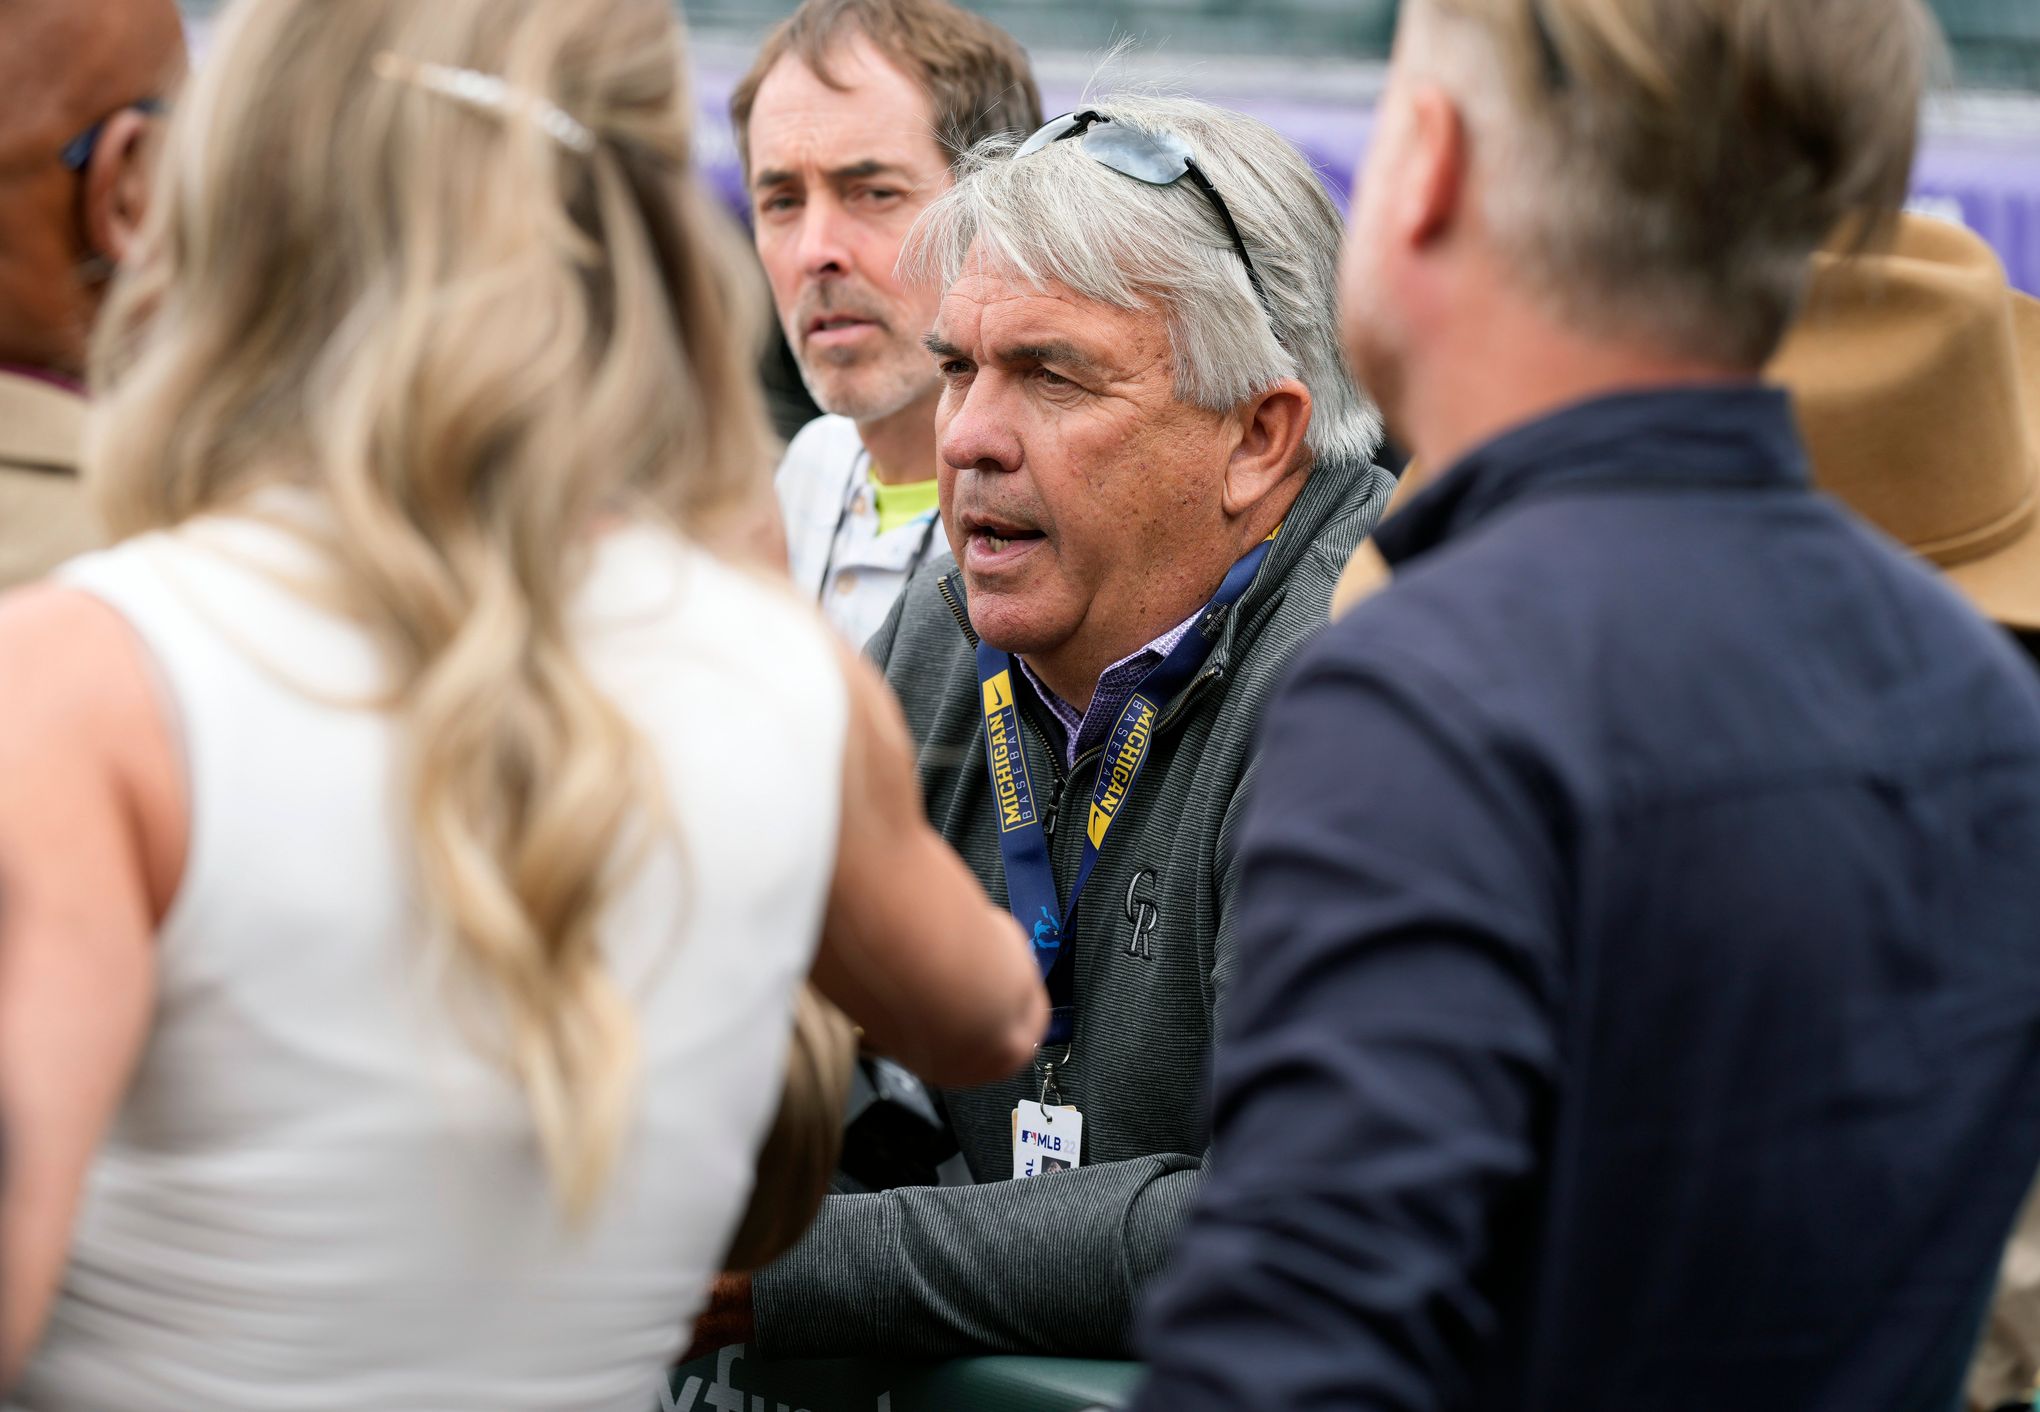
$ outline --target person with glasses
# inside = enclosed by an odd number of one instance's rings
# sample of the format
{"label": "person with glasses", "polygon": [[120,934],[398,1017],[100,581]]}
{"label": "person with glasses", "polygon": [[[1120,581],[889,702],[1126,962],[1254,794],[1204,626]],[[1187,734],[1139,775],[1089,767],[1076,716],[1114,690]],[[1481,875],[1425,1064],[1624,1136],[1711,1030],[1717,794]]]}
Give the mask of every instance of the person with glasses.
{"label": "person with glasses", "polygon": [[0,10],[0,589],[31,580],[99,541],[99,532],[77,480],[85,411],[83,388],[87,343],[111,274],[132,248],[146,205],[156,116],[186,68],[182,21],[173,0],[19,0]]}
{"label": "person with glasses", "polygon": [[795,434],[775,477],[793,580],[852,644],[861,648],[884,619],[908,578],[942,548],[937,502],[934,410],[939,384],[920,341],[933,318],[938,290],[900,278],[897,266],[903,242],[920,213],[951,184],[954,163],[976,142],[1000,133],[1025,134],[1041,124],[1040,102],[1026,52],[997,25],[945,0],[807,0],[769,36],[730,99],[731,118],[744,170],[756,243],[789,348],[822,415]]}
{"label": "person with glasses", "polygon": [[1247,960],[1234,944],[1235,835],[1260,709],[1300,641],[1325,620],[1336,570],[1373,524],[1392,482],[1372,464],[1380,422],[1346,369],[1334,316],[1339,217],[1310,162],[1262,122],[1191,100],[1124,96],[1062,115],[1028,138],[981,146],[923,218],[906,267],[944,290],[927,341],[941,393],[934,413],[946,553],[917,575],[869,647],[906,704],[931,819],[1027,930],[1057,1010],[1027,1072],[1008,1082],[943,1093],[973,1183],[831,1197],[806,1241],[735,1293],[730,1332],[765,1354],[948,1354],[992,1350],[1123,1357],[1135,1299],[1166,1255],[1198,1182],[1211,1127],[1203,1083],[1218,1016]]}
{"label": "person with glasses", "polygon": [[[1387,580],[1310,645],[1267,713],[1261,770],[1241,827],[1240,970],[1217,1055],[1213,1168],[1171,1270],[1156,1284],[1139,1343],[1153,1366],[1137,1412],[1275,1412],[1298,1408],[1815,1412],[1956,1408],[2005,1237],[2040,1155],[2040,679],[1956,588],[1986,586],[2013,612],[2031,605],[2033,460],[2012,366],[2013,319],[1988,252],[1905,242],[1846,309],[1812,257],[1839,227],[1847,260],[1886,250],[1907,194],[1934,40],[1920,0],[1407,0],[1359,191],[1344,267],[1346,344],[1424,480],[1374,537]],[[1834,335],[1819,366],[1767,383],[1765,371],[1799,308]],[[1818,488],[1824,475],[1949,568],[1952,584]],[[1832,394],[1849,377],[1878,407],[1845,410]],[[1975,462],[1921,465],[1921,445]]]}

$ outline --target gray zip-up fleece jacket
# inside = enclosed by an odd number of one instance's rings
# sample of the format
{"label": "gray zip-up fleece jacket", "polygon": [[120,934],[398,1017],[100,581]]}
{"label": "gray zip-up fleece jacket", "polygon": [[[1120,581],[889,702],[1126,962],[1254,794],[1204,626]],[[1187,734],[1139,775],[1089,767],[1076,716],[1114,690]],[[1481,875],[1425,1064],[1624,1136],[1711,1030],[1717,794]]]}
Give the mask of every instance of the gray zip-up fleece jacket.
{"label": "gray zip-up fleece jacket", "polygon": [[[1324,621],[1337,574],[1380,515],[1394,481],[1374,466],[1326,464],[1314,470],[1251,587],[1221,623],[1205,666],[1162,712],[1150,757],[1114,825],[1075,917],[1076,1019],[1069,1059],[1056,1065],[1056,1089],[1084,1115],[1081,1166],[1010,1181],[1014,1104],[1041,1096],[1044,1057],[1011,1081],[943,1094],[953,1126],[978,1185],[831,1197],[805,1241],[753,1281],[757,1352],[772,1356],[942,1356],[995,1351],[1123,1358],[1138,1292],[1165,1261],[1196,1187],[1209,1134],[1206,1073],[1220,1006],[1238,959],[1231,950],[1234,832],[1251,772],[1257,719],[1297,646]],[[900,695],[916,743],[928,815],[999,902],[1007,894],[984,752],[981,699],[960,574],[947,556],[920,571],[868,649]],[[1049,842],[1064,900],[1077,869],[1101,750],[1092,750],[1066,771],[1038,724],[1046,711],[1022,688],[1025,749],[1030,776],[1064,821]]]}

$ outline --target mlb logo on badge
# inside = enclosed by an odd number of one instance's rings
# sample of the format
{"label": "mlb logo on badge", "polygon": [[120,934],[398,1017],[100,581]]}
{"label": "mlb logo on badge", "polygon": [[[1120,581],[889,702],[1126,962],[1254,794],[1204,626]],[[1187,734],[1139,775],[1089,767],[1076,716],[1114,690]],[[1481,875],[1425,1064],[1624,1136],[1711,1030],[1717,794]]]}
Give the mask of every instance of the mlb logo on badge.
{"label": "mlb logo on badge", "polygon": [[1039,1103],[1023,1101],[1016,1106],[1012,1121],[1013,1143],[1013,1178],[1025,1178],[1073,1168],[1080,1163],[1083,1123],[1082,1114],[1073,1106],[1045,1107]]}

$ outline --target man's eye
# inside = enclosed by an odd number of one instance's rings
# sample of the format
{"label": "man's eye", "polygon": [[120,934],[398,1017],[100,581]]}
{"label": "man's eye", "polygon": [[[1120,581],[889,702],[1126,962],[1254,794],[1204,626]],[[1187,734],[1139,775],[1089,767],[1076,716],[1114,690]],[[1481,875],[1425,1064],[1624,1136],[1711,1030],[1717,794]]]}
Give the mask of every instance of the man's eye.
{"label": "man's eye", "polygon": [[777,214],[792,210],[798,203],[795,198],[787,195],[775,195],[763,199],[758,206],[759,214]]}
{"label": "man's eye", "polygon": [[973,370],[972,364],[965,360],[957,359],[949,359],[938,362],[938,371],[942,377],[953,380],[968,376]]}
{"label": "man's eye", "polygon": [[888,188],[865,188],[856,194],[868,203],[884,205],[899,199],[904,193],[896,189]]}
{"label": "man's eye", "polygon": [[1077,385],[1069,379],[1047,368],[1038,368],[1034,370],[1035,377],[1045,386],[1053,388],[1064,388],[1073,387]]}

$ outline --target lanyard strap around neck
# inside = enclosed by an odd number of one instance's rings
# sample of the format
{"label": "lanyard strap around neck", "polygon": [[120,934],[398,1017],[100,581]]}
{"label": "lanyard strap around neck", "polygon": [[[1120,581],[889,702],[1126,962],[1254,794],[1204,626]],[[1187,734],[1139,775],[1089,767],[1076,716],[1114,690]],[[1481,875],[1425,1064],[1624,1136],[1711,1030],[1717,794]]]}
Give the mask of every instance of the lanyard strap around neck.
{"label": "lanyard strap around neck", "polygon": [[[859,491],[869,474],[870,459],[868,451],[861,450],[853,462],[851,478],[844,488],[835,525],[830,535],[816,592],[817,605],[826,605],[839,545],[850,519]],[[902,574],[902,582],[909,581],[926,560],[936,532],[942,523],[939,510],[928,512],[921,537]]]}
{"label": "lanyard strap around neck", "polygon": [[1273,535],[1232,566],[1214,598],[1171,652],[1147,674],[1120,713],[1101,759],[1087,817],[1083,853],[1066,907],[1060,899],[1043,818],[1026,760],[1010,654],[981,643],[976,654],[985,720],[985,748],[1011,910],[1031,936],[1035,957],[1048,988],[1053,1011],[1046,1043],[1066,1043],[1073,1034],[1076,1010],[1073,929],[1078,903],[1112,827],[1121,817],[1150,752],[1162,708],[1199,672],[1213,647],[1220,609],[1230,608],[1244,593],[1269,552]]}

